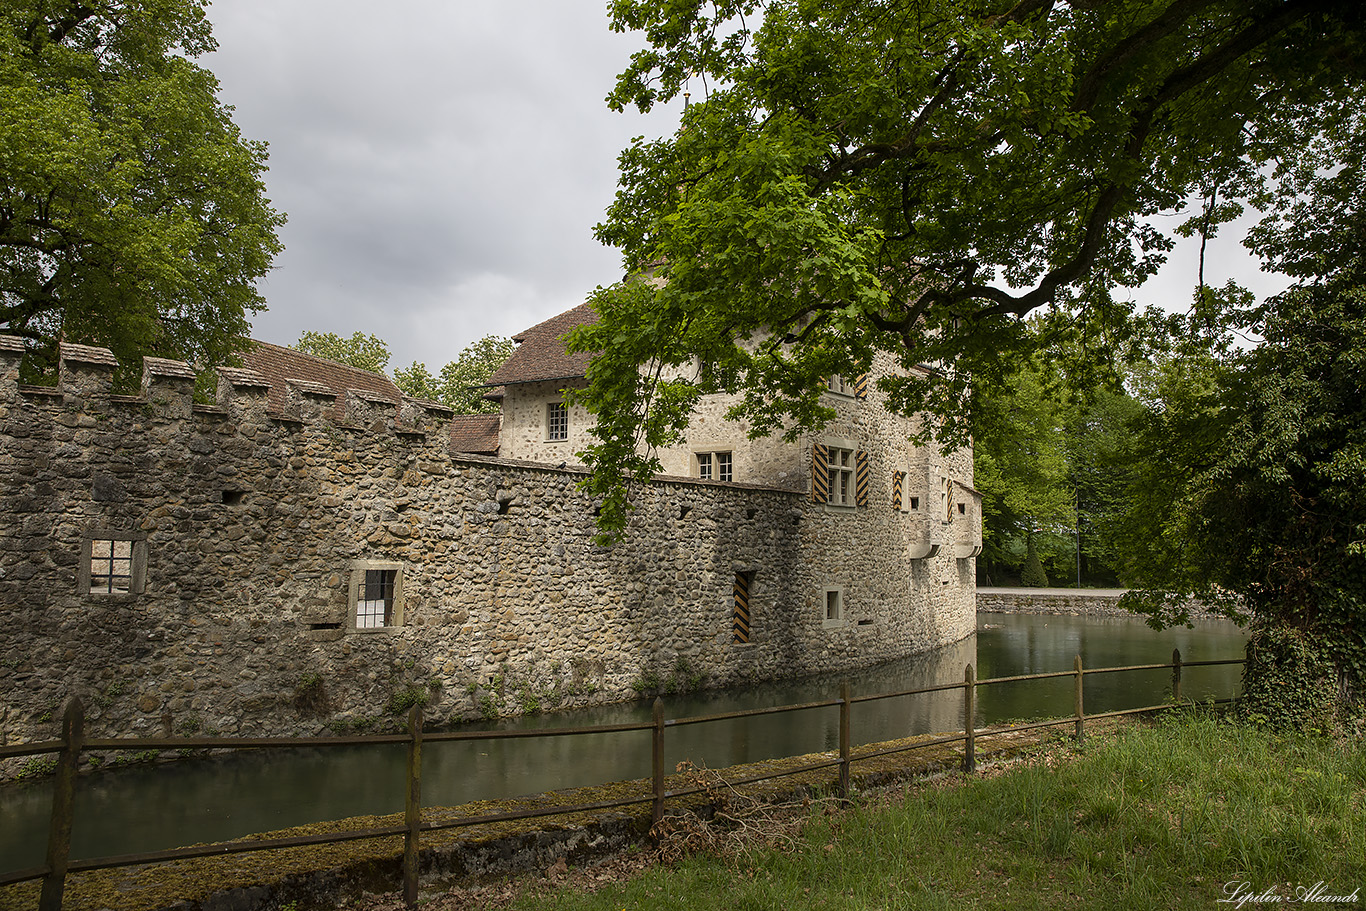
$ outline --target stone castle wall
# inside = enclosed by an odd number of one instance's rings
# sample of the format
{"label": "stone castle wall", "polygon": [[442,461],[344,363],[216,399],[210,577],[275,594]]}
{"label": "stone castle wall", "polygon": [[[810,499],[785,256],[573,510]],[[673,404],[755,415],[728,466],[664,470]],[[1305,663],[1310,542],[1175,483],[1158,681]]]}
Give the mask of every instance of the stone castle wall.
{"label": "stone castle wall", "polygon": [[[140,397],[111,395],[112,358],[103,350],[64,345],[61,386],[43,389],[17,386],[18,342],[0,337],[0,683],[0,743],[52,737],[64,699],[79,695],[88,707],[92,736],[174,733],[311,734],[392,726],[411,703],[423,700],[431,723],[621,700],[648,688],[718,685],[864,666],[958,640],[973,629],[971,561],[944,556],[909,562],[904,554],[913,519],[888,507],[839,516],[791,490],[673,479],[640,486],[628,541],[607,549],[594,544],[594,504],[576,489],[580,471],[448,453],[445,408],[410,402],[396,407],[350,394],[340,423],[322,417],[337,396],[309,383],[290,383],[290,414],[268,413],[265,384],[250,371],[222,369],[217,406],[192,405],[193,374],[182,364],[148,358]],[[353,600],[357,575],[374,565],[402,568],[394,626],[356,630]],[[106,539],[133,542],[135,580],[130,594],[90,594],[91,548]],[[750,580],[751,642],[732,641],[735,574]],[[822,591],[833,585],[845,590],[845,623],[826,623]]]}

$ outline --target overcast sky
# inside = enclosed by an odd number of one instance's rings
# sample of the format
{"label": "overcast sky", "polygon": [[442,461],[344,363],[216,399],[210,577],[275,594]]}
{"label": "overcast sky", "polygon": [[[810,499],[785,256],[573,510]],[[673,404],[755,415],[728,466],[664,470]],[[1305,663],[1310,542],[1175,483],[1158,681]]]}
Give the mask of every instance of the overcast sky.
{"label": "overcast sky", "polygon": [[[303,330],[374,333],[390,344],[392,369],[420,359],[435,371],[471,342],[489,334],[510,335],[580,303],[595,286],[620,279],[620,256],[591,237],[615,189],[617,155],[635,135],[672,132],[680,105],[651,115],[613,114],[602,101],[641,38],[609,32],[605,0],[390,0],[216,0],[209,10],[220,50],[199,60],[220,78],[221,94],[246,138],[269,142],[268,196],[290,219],[280,234],[286,248],[259,287],[270,309],[254,318],[254,338],[291,345]],[[1141,302],[1184,304],[1194,283],[1195,259],[1187,254],[1137,295]],[[1251,271],[1235,242],[1222,240],[1213,250],[1206,277],[1214,284]]]}

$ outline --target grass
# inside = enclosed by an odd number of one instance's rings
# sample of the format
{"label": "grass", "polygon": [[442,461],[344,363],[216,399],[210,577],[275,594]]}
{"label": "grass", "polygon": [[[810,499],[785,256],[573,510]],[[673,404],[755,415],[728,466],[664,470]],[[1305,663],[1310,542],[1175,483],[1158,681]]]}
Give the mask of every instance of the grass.
{"label": "grass", "polygon": [[804,908],[819,909],[1100,909],[1253,907],[1267,902],[1215,904],[1240,882],[1258,896],[1273,888],[1287,904],[1300,887],[1345,897],[1358,890],[1355,906],[1366,900],[1366,752],[1359,743],[1279,735],[1191,714],[1149,726],[1131,726],[1078,747],[1060,742],[1024,761],[973,779],[947,776],[933,782],[865,796],[853,810],[811,815],[793,850],[760,848],[725,857],[695,856],[593,892],[534,889],[511,906],[526,911],[611,909],[684,909],[688,911]]}

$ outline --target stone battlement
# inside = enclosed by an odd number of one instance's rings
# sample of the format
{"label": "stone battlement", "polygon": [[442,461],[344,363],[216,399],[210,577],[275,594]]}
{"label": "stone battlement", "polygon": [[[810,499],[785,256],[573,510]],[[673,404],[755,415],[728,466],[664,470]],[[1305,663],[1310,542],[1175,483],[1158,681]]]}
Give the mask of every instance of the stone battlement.
{"label": "stone battlement", "polygon": [[145,356],[140,394],[135,396],[113,395],[113,375],[118,363],[109,349],[62,342],[59,351],[59,378],[56,387],[19,385],[19,364],[25,350],[21,340],[12,336],[0,336],[0,406],[21,402],[35,407],[34,420],[41,420],[40,409],[58,406],[63,410],[102,414],[136,410],[154,420],[186,420],[197,414],[213,417],[229,416],[239,424],[261,428],[279,425],[332,423],[326,416],[340,397],[345,403],[344,417],[338,426],[374,433],[391,433],[411,439],[413,435],[443,437],[455,412],[441,403],[412,399],[394,400],[360,389],[333,390],[321,384],[300,379],[286,380],[288,405],[282,410],[268,407],[269,382],[257,372],[244,368],[217,367],[216,402],[212,405],[194,403],[196,373],[188,363],[168,359]]}

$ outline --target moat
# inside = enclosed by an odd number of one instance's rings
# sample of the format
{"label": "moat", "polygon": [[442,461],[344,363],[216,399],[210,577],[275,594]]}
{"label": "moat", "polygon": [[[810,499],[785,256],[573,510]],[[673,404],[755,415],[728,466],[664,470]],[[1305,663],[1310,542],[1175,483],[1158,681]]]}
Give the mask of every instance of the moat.
{"label": "moat", "polygon": [[[127,767],[83,776],[78,787],[73,855],[79,858],[149,850],[233,837],[326,819],[401,811],[404,751],[401,745],[336,749],[246,752],[224,759]],[[976,634],[957,644],[848,675],[855,695],[895,691],[961,680],[965,664],[976,663],[978,679],[1070,669],[1079,652],[1088,668],[1168,662],[1175,647],[1187,661],[1241,658],[1246,635],[1227,621],[1205,621],[1190,630],[1151,631],[1140,619],[982,613]],[[424,748],[423,800],[426,805],[447,805],[648,776],[649,736],[644,731],[575,737],[431,744]],[[686,758],[711,768],[837,748],[837,711],[825,709],[669,729],[666,766]],[[963,697],[953,691],[855,705],[852,722],[855,742],[870,742],[960,727]],[[39,781],[0,787],[0,871],[42,863],[50,803],[50,784]],[[664,698],[666,715],[673,718],[827,699],[837,692],[837,676]],[[980,688],[977,724],[1071,713],[1071,679]],[[1169,671],[1088,677],[1087,713],[1159,703],[1170,684]],[[514,729],[565,727],[647,720],[651,705],[644,701],[476,726]],[[1195,700],[1236,694],[1239,667],[1187,669],[1182,694]]]}

